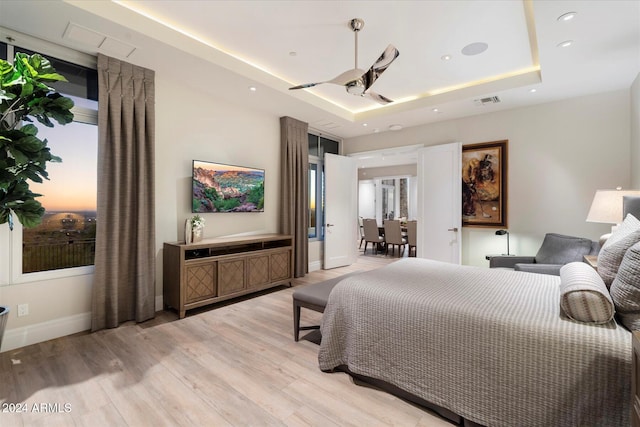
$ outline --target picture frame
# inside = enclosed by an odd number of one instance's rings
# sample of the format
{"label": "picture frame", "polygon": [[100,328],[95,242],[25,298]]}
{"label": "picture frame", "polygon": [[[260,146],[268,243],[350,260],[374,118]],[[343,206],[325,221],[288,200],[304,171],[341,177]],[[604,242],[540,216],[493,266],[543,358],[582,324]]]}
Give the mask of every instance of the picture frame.
{"label": "picture frame", "polygon": [[508,139],[490,142],[462,145],[462,225],[470,227],[484,227],[507,228],[507,193]]}

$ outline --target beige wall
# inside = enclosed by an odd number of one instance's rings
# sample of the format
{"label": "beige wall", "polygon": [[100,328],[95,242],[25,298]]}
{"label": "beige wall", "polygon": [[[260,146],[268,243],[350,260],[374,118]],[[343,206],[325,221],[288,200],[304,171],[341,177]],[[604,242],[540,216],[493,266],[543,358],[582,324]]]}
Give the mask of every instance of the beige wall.
{"label": "beige wall", "polygon": [[[162,246],[164,241],[175,241],[184,239],[184,222],[191,214],[190,186],[191,182],[191,163],[193,159],[215,161],[265,169],[265,213],[249,213],[203,214],[206,221],[205,237],[211,237],[242,233],[278,232],[280,166],[279,155],[280,138],[279,117],[255,111],[221,100],[210,94],[204,96],[200,88],[187,86],[163,72],[163,66],[155,65],[156,73],[156,190],[156,307],[162,309]],[[0,272],[0,303],[12,309],[1,351],[85,330],[90,327],[92,275],[77,276],[62,279],[38,281],[7,286],[7,281]],[[16,316],[16,305],[29,303],[30,315],[20,318]],[[0,229],[0,238],[8,238],[8,229],[5,223]],[[8,267],[6,254],[0,253],[0,267]]]}
{"label": "beige wall", "polygon": [[[596,238],[607,231],[608,225],[587,223],[585,219],[596,189],[602,188],[629,187],[631,183],[630,140],[630,97],[628,90],[595,95],[534,106],[458,119],[405,129],[398,132],[377,134],[344,140],[345,154],[389,147],[419,144],[432,145],[459,141],[464,144],[509,139],[508,189],[508,217],[512,252],[525,255],[535,254],[545,233],[554,232]],[[486,266],[485,254],[500,253],[506,250],[506,239],[494,235],[495,229],[465,228],[462,233],[462,263]]]}

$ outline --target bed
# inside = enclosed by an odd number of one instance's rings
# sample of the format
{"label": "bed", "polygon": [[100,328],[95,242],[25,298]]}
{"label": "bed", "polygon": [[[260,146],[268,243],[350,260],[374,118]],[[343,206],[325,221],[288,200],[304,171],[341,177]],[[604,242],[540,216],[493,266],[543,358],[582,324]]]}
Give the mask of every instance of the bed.
{"label": "bed", "polygon": [[403,396],[443,410],[442,414],[458,422],[464,420],[487,426],[629,426],[631,392],[631,332],[613,320],[597,325],[579,322],[566,317],[560,308],[560,277],[504,270],[455,265],[422,259],[404,259],[379,269],[346,278],[334,288],[329,298],[321,324],[322,340],[319,352],[319,368],[326,372],[347,371],[355,377],[392,389]]}

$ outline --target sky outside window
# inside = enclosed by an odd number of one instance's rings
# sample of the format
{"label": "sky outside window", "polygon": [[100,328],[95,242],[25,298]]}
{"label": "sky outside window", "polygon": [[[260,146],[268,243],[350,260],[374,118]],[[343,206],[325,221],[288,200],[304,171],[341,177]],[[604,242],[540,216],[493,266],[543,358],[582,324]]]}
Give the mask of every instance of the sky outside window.
{"label": "sky outside window", "polygon": [[37,199],[49,212],[62,211],[96,211],[97,195],[97,152],[98,126],[77,122],[73,122],[63,126],[57,125],[52,128],[48,128],[38,123],[38,138],[47,140],[52,153],[62,159],[61,163],[48,163],[46,168],[50,178],[42,183],[30,183],[30,187],[33,192],[43,195]]}

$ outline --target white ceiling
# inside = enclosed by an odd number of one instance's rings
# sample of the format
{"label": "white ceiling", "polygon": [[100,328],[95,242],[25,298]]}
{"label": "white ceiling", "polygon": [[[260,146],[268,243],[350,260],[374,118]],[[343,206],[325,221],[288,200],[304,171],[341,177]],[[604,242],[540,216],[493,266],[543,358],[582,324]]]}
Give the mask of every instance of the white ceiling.
{"label": "white ceiling", "polygon": [[[0,26],[93,54],[98,51],[146,66],[155,65],[166,74],[157,77],[178,79],[244,106],[304,120],[319,131],[345,138],[387,131],[392,123],[405,127],[612,90],[628,89],[640,70],[640,1],[484,0],[432,1],[117,1],[0,1]],[[394,44],[401,54],[373,85],[372,90],[396,101],[383,107],[369,98],[349,95],[344,87],[326,84],[299,91],[288,91],[289,86],[331,79],[354,66],[354,35],[347,25],[352,18],[362,18],[366,23],[359,35],[358,68],[368,69],[388,44]],[[462,54],[460,49],[473,42],[488,43],[487,51],[470,57]],[[478,106],[474,100],[498,95],[501,103]],[[567,12],[578,12],[574,20],[563,22],[556,18]],[[573,46],[561,48],[556,45],[566,40],[574,40]],[[452,57],[447,61],[441,59],[444,54]]]}

